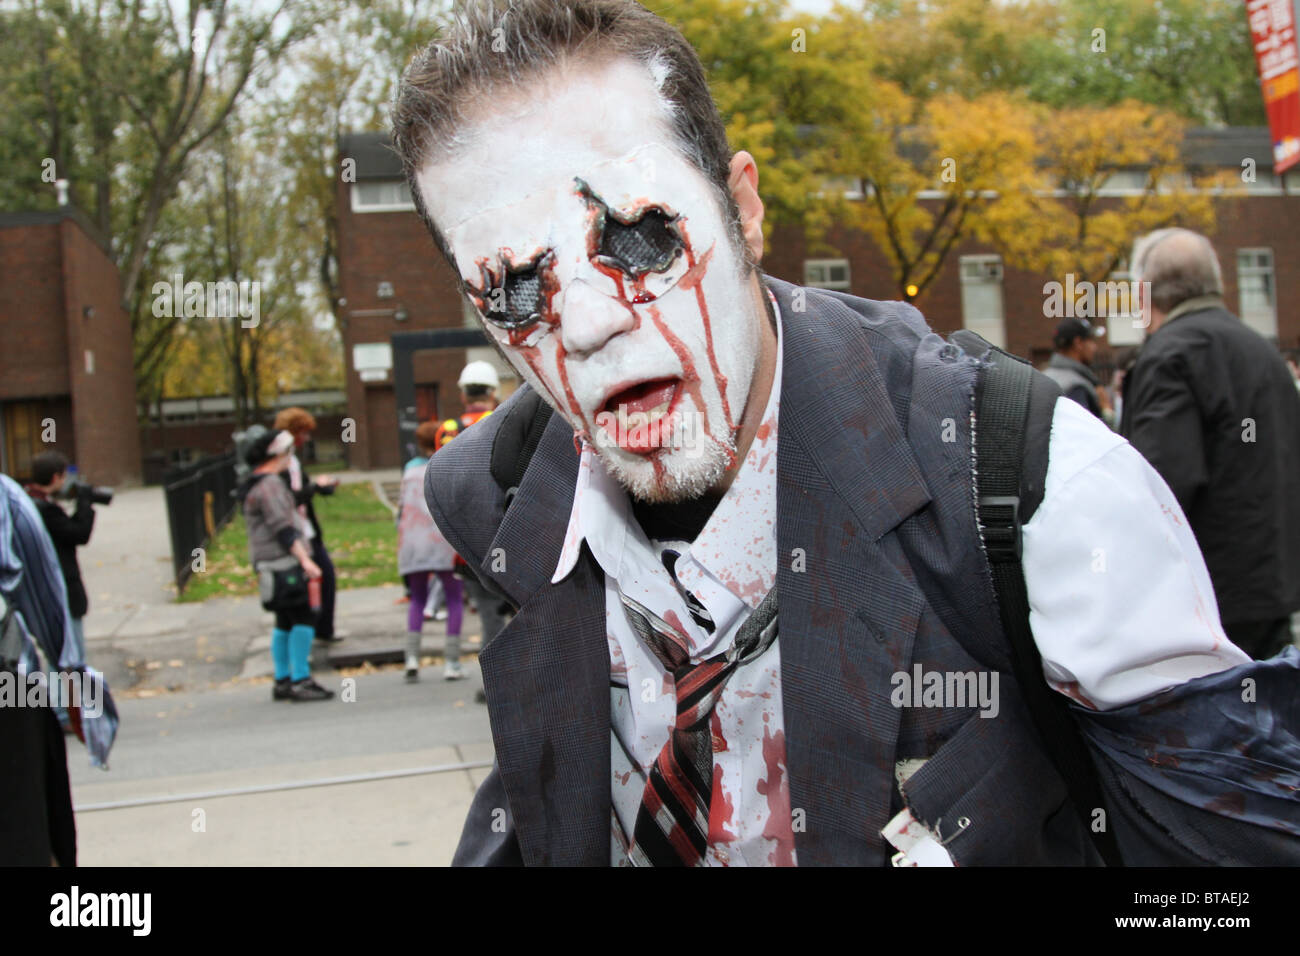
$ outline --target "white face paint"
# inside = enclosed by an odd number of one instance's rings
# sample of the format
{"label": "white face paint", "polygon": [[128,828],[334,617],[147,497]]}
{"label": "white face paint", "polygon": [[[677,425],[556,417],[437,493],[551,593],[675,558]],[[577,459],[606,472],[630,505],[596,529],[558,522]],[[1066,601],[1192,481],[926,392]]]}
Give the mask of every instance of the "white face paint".
{"label": "white face paint", "polygon": [[650,71],[626,60],[604,66],[579,68],[542,81],[520,101],[492,107],[464,132],[463,146],[449,159],[426,165],[416,178],[427,210],[441,227],[481,314],[517,328],[484,322],[516,370],[560,411],[583,440],[591,442],[612,474],[638,498],[660,501],[696,497],[717,482],[736,457],[736,436],[759,358],[759,315],[717,196],[700,171],[673,148]]}

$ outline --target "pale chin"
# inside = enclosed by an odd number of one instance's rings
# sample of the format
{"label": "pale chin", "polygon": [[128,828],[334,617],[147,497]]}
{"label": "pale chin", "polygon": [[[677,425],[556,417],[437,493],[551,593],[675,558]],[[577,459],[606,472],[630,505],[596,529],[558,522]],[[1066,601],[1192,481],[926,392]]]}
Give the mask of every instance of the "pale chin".
{"label": "pale chin", "polygon": [[701,497],[719,482],[736,456],[734,436],[729,436],[725,445],[712,437],[702,436],[694,447],[673,448],[657,454],[658,474],[653,462],[647,457],[625,451],[602,434],[593,437],[595,450],[608,473],[634,498],[652,504],[680,503]]}

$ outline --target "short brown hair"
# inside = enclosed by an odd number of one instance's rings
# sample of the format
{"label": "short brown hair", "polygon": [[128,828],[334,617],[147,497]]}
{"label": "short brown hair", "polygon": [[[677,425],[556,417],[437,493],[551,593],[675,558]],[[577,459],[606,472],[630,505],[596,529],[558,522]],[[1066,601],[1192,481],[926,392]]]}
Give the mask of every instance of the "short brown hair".
{"label": "short brown hair", "polygon": [[316,420],[306,409],[296,406],[283,409],[277,413],[274,424],[275,431],[286,430],[295,435],[314,431],[317,426]]}
{"label": "short brown hair", "polygon": [[440,427],[440,423],[436,421],[426,421],[418,426],[415,431],[415,440],[418,448],[431,452],[437,449],[437,437]]}
{"label": "short brown hair", "polygon": [[596,63],[624,57],[647,67],[656,78],[678,149],[713,185],[729,221],[738,252],[753,266],[738,208],[728,185],[731,155],[722,118],[711,95],[697,54],[678,30],[633,0],[479,0],[457,9],[454,25],[415,56],[405,71],[391,111],[394,144],[401,159],[414,205],[448,263],[456,264],[449,245],[425,209],[415,175],[437,147],[452,142],[455,130],[473,116],[466,103],[496,88],[515,86],[575,59]]}
{"label": "short brown hair", "polygon": [[48,486],[59,474],[65,474],[69,464],[67,457],[55,450],[38,453],[32,460],[31,467],[33,483],[40,486]]}

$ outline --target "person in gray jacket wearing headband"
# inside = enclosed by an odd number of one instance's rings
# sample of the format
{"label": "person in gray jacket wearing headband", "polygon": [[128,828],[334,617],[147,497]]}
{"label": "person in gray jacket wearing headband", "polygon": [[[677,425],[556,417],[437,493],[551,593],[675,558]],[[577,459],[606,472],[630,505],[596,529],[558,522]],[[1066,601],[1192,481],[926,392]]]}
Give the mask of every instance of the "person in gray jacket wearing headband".
{"label": "person in gray jacket wearing headband", "polygon": [[[319,579],[322,571],[313,560],[302,536],[292,493],[282,480],[266,480],[287,470],[294,441],[289,431],[267,432],[255,440],[245,453],[246,462],[253,470],[240,490],[247,530],[251,562],[256,570],[268,563],[279,562],[290,556],[296,558],[308,579]],[[300,605],[276,609],[271,646],[275,680],[273,700],[311,701],[329,699],[333,693],[317,684],[310,676],[310,652],[314,635],[314,613],[306,595]]]}

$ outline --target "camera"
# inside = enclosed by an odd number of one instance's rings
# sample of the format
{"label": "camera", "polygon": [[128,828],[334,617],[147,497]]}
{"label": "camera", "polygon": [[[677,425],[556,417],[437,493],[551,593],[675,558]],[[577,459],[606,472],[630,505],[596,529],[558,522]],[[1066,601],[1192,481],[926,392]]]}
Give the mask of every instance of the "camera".
{"label": "camera", "polygon": [[111,487],[99,486],[92,486],[78,478],[69,477],[59,492],[58,497],[69,500],[78,498],[84,494],[88,497],[91,503],[95,505],[110,505],[115,491]]}

